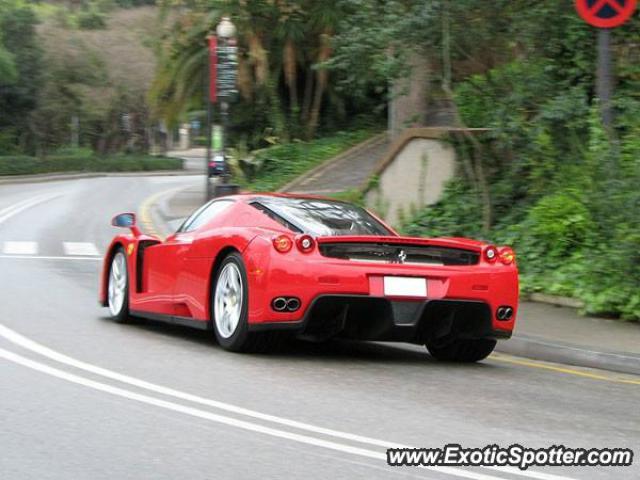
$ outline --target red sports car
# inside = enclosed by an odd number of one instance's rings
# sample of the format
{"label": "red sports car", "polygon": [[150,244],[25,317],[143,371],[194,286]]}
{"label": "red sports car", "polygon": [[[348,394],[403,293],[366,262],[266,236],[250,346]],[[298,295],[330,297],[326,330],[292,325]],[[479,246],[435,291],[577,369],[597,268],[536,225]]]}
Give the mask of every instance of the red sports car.
{"label": "red sports car", "polygon": [[512,336],[518,303],[518,274],[512,249],[463,238],[404,238],[368,211],[344,202],[317,197],[264,194],[244,194],[214,199],[197,210],[165,241],[144,234],[136,227],[134,214],[126,213],[114,217],[112,225],[129,228],[132,233],[115,237],[106,253],[102,275],[100,301],[117,321],[125,321],[134,316],[213,330],[221,347],[234,351],[263,351],[287,333],[318,341],[336,336],[366,340],[407,342],[425,345],[433,357],[444,360],[472,362],[488,357],[498,340]]}

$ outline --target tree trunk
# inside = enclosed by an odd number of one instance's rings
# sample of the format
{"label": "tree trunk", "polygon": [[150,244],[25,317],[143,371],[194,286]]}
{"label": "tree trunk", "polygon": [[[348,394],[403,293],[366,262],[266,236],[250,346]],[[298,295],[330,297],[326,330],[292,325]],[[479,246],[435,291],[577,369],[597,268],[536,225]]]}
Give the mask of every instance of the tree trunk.
{"label": "tree trunk", "polygon": [[447,85],[443,85],[443,90],[450,99],[457,125],[462,128],[462,134],[468,139],[472,146],[472,151],[471,158],[473,163],[472,167],[475,174],[475,182],[482,204],[482,224],[483,234],[488,236],[490,232],[492,224],[492,204],[489,186],[482,162],[482,145],[474,135],[469,131],[463,122],[454,99],[453,93]]}
{"label": "tree trunk", "polygon": [[238,55],[238,66],[237,83],[239,92],[243,99],[247,101],[253,101],[253,84],[254,80],[249,63],[242,55]]}
{"label": "tree trunk", "polygon": [[314,73],[312,69],[308,68],[306,72],[305,79],[305,84],[303,96],[303,103],[300,117],[302,122],[306,123],[308,121],[308,117],[312,98],[314,78]]}
{"label": "tree trunk", "polygon": [[[307,126],[307,138],[313,138],[318,126],[323,97],[328,81],[328,73],[327,69],[321,67],[316,70],[316,83],[313,101]],[[323,33],[320,38],[320,42],[321,44],[317,60],[317,64],[319,65],[325,62],[329,59],[331,54],[330,37],[330,33]]]}
{"label": "tree trunk", "polygon": [[269,78],[269,71],[268,56],[267,52],[264,48],[261,39],[256,35],[252,33],[248,33],[249,56],[253,65],[256,82],[259,85],[266,85]]}
{"label": "tree trunk", "polygon": [[289,102],[291,113],[293,114],[297,113],[299,107],[298,103],[297,80],[296,50],[292,40],[287,40],[284,47],[283,56],[283,69],[286,83],[289,90]]}

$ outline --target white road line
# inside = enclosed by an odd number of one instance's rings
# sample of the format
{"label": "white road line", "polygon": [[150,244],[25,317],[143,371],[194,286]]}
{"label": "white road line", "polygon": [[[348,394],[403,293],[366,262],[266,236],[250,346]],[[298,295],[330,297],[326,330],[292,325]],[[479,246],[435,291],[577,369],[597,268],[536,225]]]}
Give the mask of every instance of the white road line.
{"label": "white road line", "polygon": [[3,253],[7,255],[33,255],[37,254],[38,250],[38,243],[31,241],[5,241],[3,245]]}
{"label": "white road line", "polygon": [[[110,379],[167,396],[241,415],[313,433],[384,448],[406,448],[407,446],[381,440],[320,427],[306,423],[266,414],[248,409],[194,395],[145,381],[84,362],[60,353],[34,341],[5,326],[0,323],[0,336],[12,343],[51,360]],[[542,480],[574,480],[569,477],[555,475],[532,471],[498,467],[490,467],[490,469],[516,475]],[[474,476],[466,478],[484,479],[497,477]]]}
{"label": "white road line", "polygon": [[99,256],[100,254],[98,250],[94,244],[89,242],[63,242],[63,247],[65,255],[76,256]]}
{"label": "white road line", "polygon": [[[60,379],[113,395],[203,419],[254,432],[272,436],[309,445],[328,449],[344,453],[366,457],[386,462],[386,453],[374,451],[285,431],[225,416],[145,395],[99,382],[63,371],[35,361],[0,348],[0,356],[6,360]],[[424,467],[424,469],[455,476],[475,480],[504,480],[503,478],[476,473],[470,471],[449,467]]]}
{"label": "white road line", "polygon": [[52,193],[48,194],[45,194],[30,198],[12,205],[0,211],[0,224],[12,217],[23,211],[36,205],[53,199],[63,195],[62,193]]}
{"label": "white road line", "polygon": [[53,260],[76,261],[100,261],[103,259],[100,257],[94,257],[96,256],[88,257],[60,256],[43,256],[33,255],[29,256],[11,255],[0,255],[0,259],[24,259],[47,260]]}

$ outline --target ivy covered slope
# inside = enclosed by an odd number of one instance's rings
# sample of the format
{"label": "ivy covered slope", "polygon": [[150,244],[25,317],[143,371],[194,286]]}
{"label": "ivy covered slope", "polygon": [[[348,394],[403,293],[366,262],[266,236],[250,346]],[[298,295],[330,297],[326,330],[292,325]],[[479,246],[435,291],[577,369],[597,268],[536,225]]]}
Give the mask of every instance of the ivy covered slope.
{"label": "ivy covered slope", "polygon": [[296,140],[247,153],[234,148],[231,153],[231,164],[235,180],[247,189],[260,192],[275,191],[295,179],[299,176],[380,132],[380,127],[370,127],[347,131],[341,131],[309,141]]}
{"label": "ivy covered slope", "polygon": [[[616,80],[614,125],[610,131],[603,127],[595,91],[596,53],[596,31],[581,22],[569,9],[565,15],[548,18],[543,31],[522,30],[517,38],[517,54],[507,62],[484,73],[470,76],[455,86],[455,99],[462,118],[469,127],[490,127],[493,131],[476,145],[467,139],[456,141],[461,165],[459,178],[448,187],[445,196],[439,204],[422,212],[404,226],[405,233],[420,235],[451,235],[478,236],[499,244],[513,245],[517,251],[523,291],[569,296],[584,301],[586,313],[610,315],[630,320],[640,320],[640,51],[637,41],[640,36],[640,17],[612,33]],[[482,196],[473,167],[478,164],[484,171],[488,186],[488,196]],[[483,225],[483,213],[489,202],[489,223]]]}

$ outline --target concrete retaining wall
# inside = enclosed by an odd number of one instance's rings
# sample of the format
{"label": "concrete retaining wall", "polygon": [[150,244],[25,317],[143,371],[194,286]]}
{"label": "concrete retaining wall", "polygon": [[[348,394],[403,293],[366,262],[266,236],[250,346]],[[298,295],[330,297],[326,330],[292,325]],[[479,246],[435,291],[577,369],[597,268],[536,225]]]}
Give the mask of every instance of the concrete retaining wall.
{"label": "concrete retaining wall", "polygon": [[455,175],[455,152],[451,145],[441,140],[420,138],[415,138],[408,141],[396,155],[393,161],[379,174],[377,179],[365,195],[367,205],[378,212],[392,225],[397,225],[405,219],[424,207],[435,203],[440,199],[445,185]]}
{"label": "concrete retaining wall", "polygon": [[398,136],[374,171],[374,177],[366,184],[361,186],[367,207],[375,211],[393,226],[398,226],[422,208],[436,203],[441,197],[447,182],[453,178],[456,173],[455,151],[447,139],[451,135],[484,133],[488,129],[435,128],[409,128]]}

